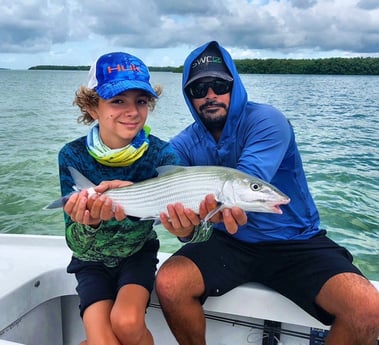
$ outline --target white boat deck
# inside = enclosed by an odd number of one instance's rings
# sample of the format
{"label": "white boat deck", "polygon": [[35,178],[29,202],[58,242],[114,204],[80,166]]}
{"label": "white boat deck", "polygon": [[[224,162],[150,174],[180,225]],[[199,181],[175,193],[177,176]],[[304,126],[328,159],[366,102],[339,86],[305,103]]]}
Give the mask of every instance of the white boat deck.
{"label": "white boat deck", "polygon": [[[67,246],[64,237],[32,235],[16,235],[0,234],[0,345],[12,344],[1,339],[2,331],[10,327],[26,314],[41,304],[58,297],[76,295],[75,287],[76,283],[74,276],[66,273],[66,268],[71,256],[71,252]],[[328,329],[326,327],[283,296],[261,285],[251,283],[239,287],[220,297],[209,298],[204,306],[205,311],[214,314],[223,313],[233,316],[254,318],[282,322],[289,324]],[[160,264],[171,254],[159,253]],[[155,294],[152,295],[152,303],[158,304]],[[379,291],[379,282],[372,282],[377,286]]]}

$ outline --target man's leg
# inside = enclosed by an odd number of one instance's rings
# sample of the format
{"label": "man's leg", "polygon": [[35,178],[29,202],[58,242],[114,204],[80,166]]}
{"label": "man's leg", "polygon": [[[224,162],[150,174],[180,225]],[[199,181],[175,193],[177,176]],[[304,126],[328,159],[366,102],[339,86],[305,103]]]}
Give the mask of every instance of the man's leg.
{"label": "man's leg", "polygon": [[329,279],[322,288],[316,298],[316,302],[324,309],[331,314],[335,316],[335,321],[331,328],[327,339],[326,344],[331,345],[376,345],[379,334],[379,292],[370,282],[360,275],[352,273],[341,273]]}
{"label": "man's leg", "polygon": [[204,293],[204,284],[202,276],[197,266],[188,258],[181,256],[174,256],[169,259],[163,264],[158,273],[156,279],[156,291],[167,322],[172,332],[180,345],[205,345],[205,318],[202,306],[198,298]]}

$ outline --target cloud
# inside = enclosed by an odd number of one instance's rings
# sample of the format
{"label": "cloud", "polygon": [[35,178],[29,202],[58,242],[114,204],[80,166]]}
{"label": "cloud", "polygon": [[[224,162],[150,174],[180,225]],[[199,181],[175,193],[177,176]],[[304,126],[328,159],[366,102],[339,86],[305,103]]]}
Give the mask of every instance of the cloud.
{"label": "cloud", "polygon": [[312,7],[317,4],[317,0],[292,0],[292,3],[294,7],[305,9],[308,9]]}
{"label": "cloud", "polygon": [[379,2],[376,0],[361,0],[357,2],[357,7],[364,9],[369,10],[379,9]]}
{"label": "cloud", "polygon": [[67,11],[63,5],[53,5],[41,6],[40,1],[23,1],[6,3],[2,0],[0,3],[0,34],[1,38],[0,47],[0,51],[9,53],[16,52],[35,52],[47,49],[53,44],[58,43],[65,42],[69,37],[67,33],[68,29],[67,21],[64,19],[67,15]]}
{"label": "cloud", "polygon": [[[0,67],[5,58],[16,61],[18,55],[32,59],[36,56],[52,63],[70,61],[80,64],[86,63],[102,50],[126,49],[144,54],[152,61],[155,54],[155,64],[159,65],[163,61],[183,62],[183,57],[192,49],[209,40],[216,40],[236,53],[245,56],[279,57],[326,56],[333,54],[345,56],[355,56],[364,54],[379,55],[379,5],[377,0],[210,0],[206,1],[140,0],[109,0],[107,2],[88,0],[21,0],[12,3],[0,0]],[[170,57],[170,51],[180,55]]]}

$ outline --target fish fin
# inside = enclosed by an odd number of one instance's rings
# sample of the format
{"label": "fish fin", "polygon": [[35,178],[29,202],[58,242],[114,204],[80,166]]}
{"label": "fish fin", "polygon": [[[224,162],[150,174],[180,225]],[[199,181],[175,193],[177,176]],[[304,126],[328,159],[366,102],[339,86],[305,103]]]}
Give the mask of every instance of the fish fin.
{"label": "fish fin", "polygon": [[154,223],[152,225],[153,227],[161,224],[161,222],[159,218],[160,217],[154,217],[150,216],[152,217],[147,217],[139,218],[140,221],[154,220]]}
{"label": "fish fin", "polygon": [[159,176],[162,176],[175,173],[181,171],[185,169],[185,167],[184,166],[168,165],[163,165],[165,166],[160,166],[156,168],[157,171]]}
{"label": "fish fin", "polygon": [[139,220],[144,221],[151,220],[155,220],[156,222],[157,218],[157,217],[152,216],[148,216],[148,217],[139,218]]}
{"label": "fish fin", "polygon": [[224,208],[224,204],[222,202],[218,202],[217,205],[217,207],[208,213],[204,219],[203,222],[205,222],[205,223],[209,221],[216,213],[220,211]]}
{"label": "fish fin", "polygon": [[78,190],[78,191],[91,188],[94,188],[96,185],[93,183],[86,177],[82,174],[76,169],[72,167],[68,167],[75,184],[74,189]]}
{"label": "fish fin", "polygon": [[146,217],[141,218],[132,216],[128,216],[128,219],[135,221],[145,221],[154,220],[154,223],[151,225],[154,226],[161,224],[160,218],[152,216]]}
{"label": "fish fin", "polygon": [[161,224],[161,220],[159,218],[155,218],[153,225],[152,224],[153,227]]}

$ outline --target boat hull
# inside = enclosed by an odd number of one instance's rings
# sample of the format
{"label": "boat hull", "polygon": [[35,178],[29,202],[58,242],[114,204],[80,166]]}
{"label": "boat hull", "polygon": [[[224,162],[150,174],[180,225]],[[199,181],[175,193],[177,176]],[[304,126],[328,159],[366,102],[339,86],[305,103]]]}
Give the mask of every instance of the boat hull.
{"label": "boat hull", "polygon": [[[79,301],[75,290],[76,282],[74,276],[66,273],[66,267],[72,256],[63,237],[35,235],[16,235],[0,234],[0,308],[0,345],[20,344],[37,345],[78,345],[85,337],[78,307]],[[249,283],[234,289],[221,297],[209,297],[204,305],[207,323],[207,344],[233,345],[238,344],[276,344],[278,338],[284,345],[307,345],[322,344],[328,328],[309,315],[288,299],[260,284]],[[172,345],[177,344],[166,324],[154,290],[146,316],[147,324],[153,335],[156,345]],[[167,253],[159,253],[160,265],[171,255]],[[376,286],[379,291],[379,282],[373,282]],[[263,342],[271,338],[273,342]]]}

